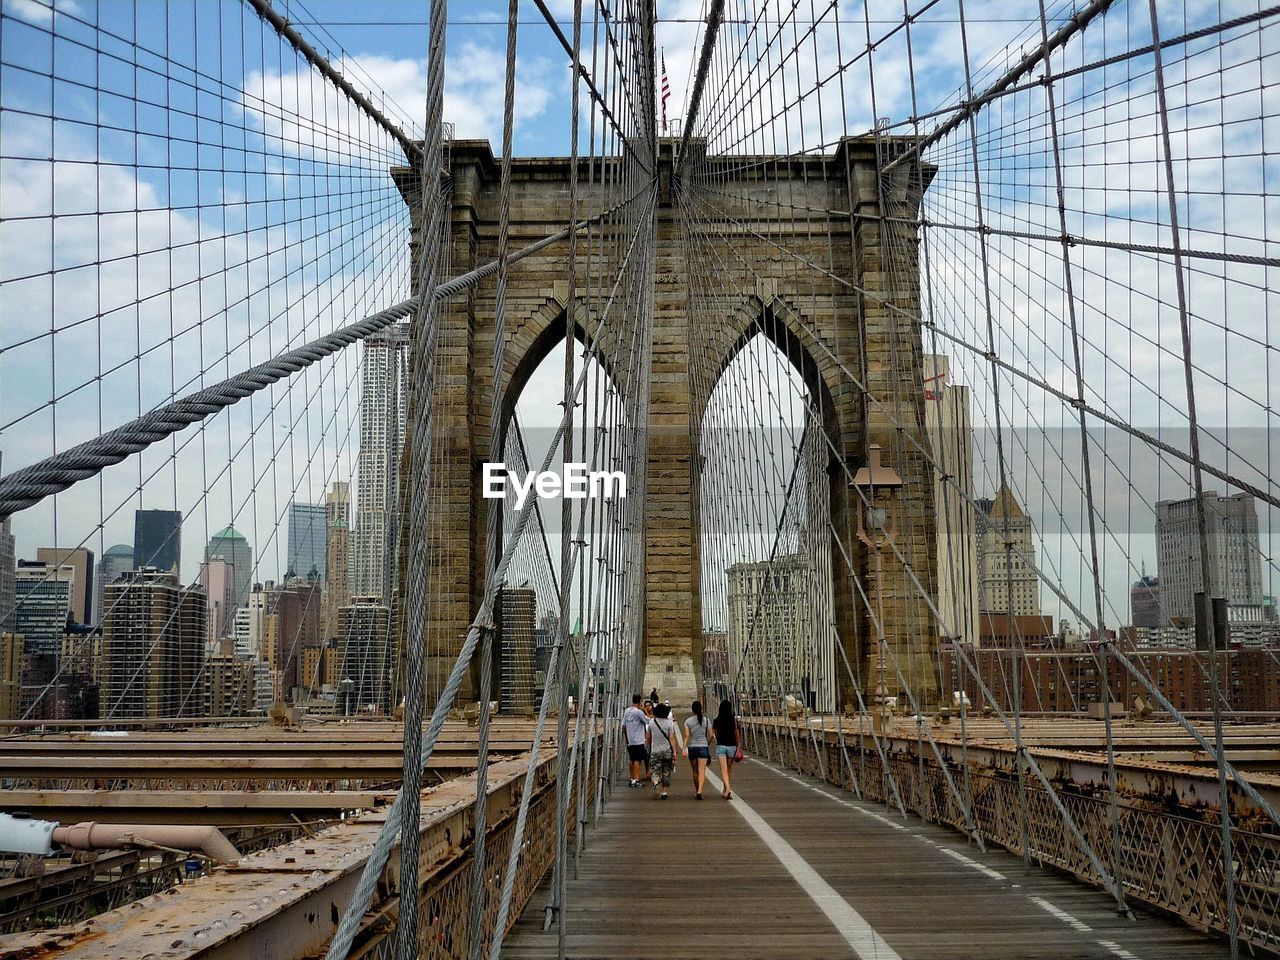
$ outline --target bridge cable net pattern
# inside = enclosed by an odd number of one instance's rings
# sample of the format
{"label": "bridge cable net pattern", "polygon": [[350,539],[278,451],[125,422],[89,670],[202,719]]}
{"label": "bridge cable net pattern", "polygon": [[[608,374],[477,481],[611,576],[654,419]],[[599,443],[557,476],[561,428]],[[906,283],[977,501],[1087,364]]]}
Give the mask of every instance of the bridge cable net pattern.
{"label": "bridge cable net pattern", "polygon": [[[1236,657],[1274,670],[1275,644],[1234,613],[1227,633],[1195,639],[1193,611],[1162,610],[1184,651],[1129,627],[1129,584],[1145,581],[1160,501],[1182,501],[1196,531],[1176,547],[1197,583],[1223,584],[1205,491],[1246,498],[1262,529],[1236,553],[1260,601],[1273,575],[1270,541],[1277,491],[1270,473],[1271,355],[1266,135],[1275,107],[1268,90],[1276,11],[1230,7],[1195,15],[1141,4],[1043,4],[1022,22],[993,23],[989,8],[957,3],[839,10],[835,4],[726,5],[706,86],[722,93],[691,129],[679,186],[690,286],[699,433],[705,683],[756,718],[759,749],[868,796],[1069,871],[1110,891],[1121,911],[1133,900],[1156,904],[1238,943],[1277,945],[1276,810],[1225,757],[1224,723],[1249,719]],[[1115,723],[1139,699],[1168,714],[1217,771],[1215,801],[1168,818],[1125,798]],[[1092,701],[1104,717],[1098,779],[1082,790],[1056,761],[1027,745],[1042,718],[1082,714]],[[1009,740],[1013,759],[995,772],[970,752],[976,738]],[[1075,630],[1073,649],[1049,649],[1042,614]],[[894,467],[878,489],[874,461]]]}
{"label": "bridge cable net pattern", "polygon": [[[533,888],[530,871],[553,865],[549,914],[565,940],[565,876],[620,757],[619,730],[589,737],[643,679],[643,541],[654,296],[660,194],[655,42],[687,48],[691,84],[671,182],[680,258],[687,272],[695,475],[708,698],[733,696],[765,754],[1103,886],[1117,902],[1147,901],[1248,945],[1277,946],[1276,812],[1225,757],[1224,724],[1243,713],[1227,654],[1198,651],[1186,659],[1209,705],[1208,723],[1165,693],[1169,676],[1128,631],[1128,588],[1150,557],[1158,503],[1217,488],[1253,497],[1264,524],[1247,560],[1259,585],[1272,579],[1271,247],[1266,238],[1276,10],[1227,7],[1190,13],[1136,3],[1041,4],[1020,20],[957,0],[858,10],[832,4],[711,2],[694,18],[661,22],[651,2],[578,5],[567,29],[538,4],[573,67],[570,204],[564,230],[515,250],[509,237],[517,3],[509,4],[499,224],[469,272],[454,275],[443,1],[431,4],[424,119],[406,119],[297,3],[167,7],[162,21],[130,6],[6,8],[1,24],[0,264],[7,321],[0,336],[0,420],[10,472],[0,478],[0,510],[24,537],[97,552],[126,536],[129,507],[176,512],[131,566],[158,568],[144,586],[178,592],[145,647],[112,656],[110,629],[64,640],[22,688],[22,716],[37,721],[98,676],[102,720],[209,716],[208,672],[218,669],[268,704],[291,686],[321,692],[324,655],[304,657],[302,633],[265,638],[253,584],[299,571],[281,532],[293,503],[331,502],[351,531],[352,604],[319,610],[344,690],[336,709],[404,710],[404,783],[328,954],[495,956]],[[521,469],[572,460],[628,474],[629,498],[542,509],[489,501],[482,601],[464,637],[442,628],[448,589],[472,576],[449,551],[443,517],[456,506],[448,412],[434,406],[436,380],[454,375],[438,318],[475,296],[496,316],[491,369],[473,374],[490,395],[490,457]],[[398,843],[397,890],[418,890],[420,775],[461,692],[478,703],[477,819],[485,814],[490,699],[496,684],[500,710],[537,715],[519,807],[500,843],[477,836],[465,882],[401,900],[392,934],[365,916]],[[565,254],[563,423],[550,443],[528,439],[507,396],[507,292],[522,257],[555,242]],[[1217,802],[1198,816],[1163,816],[1123,796],[1116,716],[1137,694],[1164,710],[1213,761]],[[1027,741],[1037,718],[1081,712],[1092,695],[1104,713],[1104,779],[1088,794],[1061,776],[1060,757]],[[1023,603],[1074,624],[1095,679],[1088,692],[1067,657],[1041,659]],[[546,665],[517,662],[509,624],[529,608],[553,611]],[[214,630],[215,657],[180,629],[192,595],[207,603],[215,585],[237,617]],[[361,407],[362,383],[377,376],[406,395],[404,421]],[[144,589],[136,578],[110,586],[85,619],[102,626]],[[1213,584],[1206,504],[1195,499],[1192,567]],[[537,792],[545,728],[555,714],[555,800]],[[970,763],[993,735],[1015,744],[1009,765]],[[269,671],[244,671],[234,655],[266,645]],[[28,595],[59,578],[58,562],[18,582]],[[201,566],[166,572],[184,534]],[[179,678],[156,695],[152,673]]]}

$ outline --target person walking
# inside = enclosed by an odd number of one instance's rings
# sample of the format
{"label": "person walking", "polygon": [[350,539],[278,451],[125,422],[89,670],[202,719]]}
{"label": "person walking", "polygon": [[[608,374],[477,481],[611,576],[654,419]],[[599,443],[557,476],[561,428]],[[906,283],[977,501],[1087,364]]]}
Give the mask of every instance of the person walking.
{"label": "person walking", "polygon": [[632,705],[622,714],[627,740],[627,747],[630,765],[630,787],[639,787],[648,761],[648,752],[646,748],[646,728],[649,721],[644,710],[640,706],[642,699],[641,694],[634,694],[632,700]]}
{"label": "person walking", "polygon": [[710,721],[704,715],[701,701],[695,700],[691,705],[693,714],[684,721],[686,747],[684,753],[689,759],[695,790],[695,799],[702,800],[707,764],[710,758],[709,750],[710,746],[709,737],[713,736]]}
{"label": "person walking", "polygon": [[716,750],[723,784],[722,797],[726,800],[732,800],[731,779],[731,768],[734,760],[741,759],[739,729],[730,700],[726,698],[720,701],[718,713],[712,725],[713,732],[716,742]]}
{"label": "person walking", "polygon": [[674,765],[675,750],[679,734],[675,724],[670,718],[670,708],[665,704],[659,704],[654,708],[655,718],[649,722],[646,732],[646,745],[649,749],[650,769],[656,799],[668,799]]}

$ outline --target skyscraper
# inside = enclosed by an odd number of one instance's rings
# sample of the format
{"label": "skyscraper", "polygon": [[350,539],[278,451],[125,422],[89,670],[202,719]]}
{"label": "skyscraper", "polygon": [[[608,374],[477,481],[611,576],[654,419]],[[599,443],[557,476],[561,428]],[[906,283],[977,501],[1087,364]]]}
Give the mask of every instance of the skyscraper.
{"label": "skyscraper", "polygon": [[235,597],[235,566],[224,559],[213,559],[205,562],[202,566],[199,581],[205,590],[209,607],[208,640],[213,644],[228,636],[233,625],[236,610]]}
{"label": "skyscraper", "polygon": [[934,468],[934,489],[938,607],[948,629],[963,642],[976,642],[978,635],[978,572],[977,521],[973,501],[973,444],[969,387],[950,383],[949,357],[938,355],[924,355],[924,370],[926,431],[936,464]]}
{"label": "skyscraper", "polygon": [[202,586],[181,587],[175,574],[151,570],[132,570],[104,589],[107,614],[103,621],[101,710],[103,719],[157,718],[200,715],[204,704],[203,686],[197,687],[205,646],[207,602]]}
{"label": "skyscraper", "polygon": [[804,555],[790,554],[763,561],[737,564],[728,567],[728,618],[727,641],[730,658],[730,669],[746,699],[775,704],[786,694],[807,701],[811,709],[826,711],[834,710],[834,635],[829,611],[823,615],[824,599],[812,560]]}
{"label": "skyscraper", "polygon": [[380,598],[355,596],[351,603],[338,611],[337,641],[342,663],[340,686],[351,680],[349,698],[351,710],[385,714],[390,712],[390,670],[391,666],[390,611]]}
{"label": "skyscraper", "polygon": [[0,520],[0,633],[13,630],[14,618],[15,596],[16,557],[15,539],[11,532],[10,519]]}
{"label": "skyscraper", "polygon": [[535,699],[535,627],[537,607],[535,590],[526,584],[519,586],[503,586],[499,593],[500,627],[500,706],[503,713],[523,713],[533,711],[537,705]]}
{"label": "skyscraper", "polygon": [[40,547],[37,551],[37,560],[52,568],[71,566],[75,571],[75,585],[71,600],[71,617],[77,624],[90,624],[94,622],[95,574],[95,557],[93,552],[83,547],[72,548]]}
{"label": "skyscraper", "polygon": [[106,613],[105,602],[105,587],[123,574],[133,569],[134,550],[132,545],[118,544],[106,549],[98,566],[94,612],[95,625],[100,624]]}
{"label": "skyscraper", "polygon": [[148,509],[135,511],[135,524],[133,569],[151,568],[180,575],[182,512],[174,510],[157,510]]}
{"label": "skyscraper", "polygon": [[60,652],[62,639],[72,610],[72,599],[77,590],[76,571],[72,565],[53,567],[39,561],[19,561],[16,574],[15,632],[24,636],[27,653],[56,656]]}
{"label": "skyscraper", "polygon": [[326,496],[326,570],[322,624],[323,638],[329,638],[337,627],[337,609],[350,603],[350,493],[349,483],[335,480]]}
{"label": "skyscraper", "polygon": [[1229,621],[1260,621],[1265,618],[1260,556],[1258,520],[1254,498],[1247,494],[1223,496],[1207,490],[1203,497],[1209,558],[1210,585],[1206,591],[1203,585],[1196,502],[1194,497],[1183,500],[1156,502],[1157,561],[1160,590],[1161,625],[1192,625],[1195,621],[1195,594],[1204,590],[1210,598],[1226,598]]}
{"label": "skyscraper", "polygon": [[300,578],[306,578],[314,568],[322,582],[326,575],[326,537],[327,513],[325,505],[302,503],[292,500],[287,509],[288,529],[288,555],[287,568]]}
{"label": "skyscraper", "polygon": [[[1040,616],[1039,583],[1031,521],[1007,486],[1002,486],[994,500],[979,501],[976,515],[978,532],[979,611],[1015,616]],[[1005,550],[1006,530],[1013,549]]]}
{"label": "skyscraper", "polygon": [[1130,592],[1131,612],[1131,624],[1135,627],[1154,628],[1160,626],[1160,583],[1158,577],[1149,576],[1144,573],[1141,578],[1132,584]]}
{"label": "skyscraper", "polygon": [[252,548],[245,537],[231,525],[213,535],[206,547],[204,557],[205,564],[213,560],[223,560],[233,567],[234,587],[232,613],[247,602],[252,582],[254,562]]}
{"label": "skyscraper", "polygon": [[400,459],[403,444],[408,399],[409,325],[401,322],[366,340],[363,346],[360,445],[352,563],[352,593],[363,597],[378,597],[389,606],[395,591]]}

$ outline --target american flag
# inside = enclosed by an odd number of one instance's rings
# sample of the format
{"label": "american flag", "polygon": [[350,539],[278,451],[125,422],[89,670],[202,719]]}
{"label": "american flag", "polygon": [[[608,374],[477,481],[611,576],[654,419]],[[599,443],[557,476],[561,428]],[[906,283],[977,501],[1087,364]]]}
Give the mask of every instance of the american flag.
{"label": "american flag", "polygon": [[663,52],[661,60],[662,71],[661,86],[662,125],[662,129],[664,136],[668,131],[667,108],[667,102],[670,97],[670,86],[665,65],[665,53]]}

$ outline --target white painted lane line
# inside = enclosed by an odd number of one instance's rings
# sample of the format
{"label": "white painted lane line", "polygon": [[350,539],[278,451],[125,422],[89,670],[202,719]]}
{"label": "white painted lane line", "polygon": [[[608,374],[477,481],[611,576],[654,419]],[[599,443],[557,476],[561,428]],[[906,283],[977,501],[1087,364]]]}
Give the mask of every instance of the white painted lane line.
{"label": "white painted lane line", "polygon": [[1139,960],[1138,956],[1113,941],[1105,940],[1098,940],[1098,944],[1109,951],[1120,960]]}
{"label": "white painted lane line", "polygon": [[[866,920],[833,888],[757,813],[736,792],[731,804],[834,926],[861,960],[902,960],[899,954],[891,948]],[[718,789],[723,790],[723,785],[716,775],[708,771],[707,780]]]}
{"label": "white painted lane line", "polygon": [[877,821],[896,830],[903,831],[909,829],[906,825],[834,795],[814,785],[797,778],[768,762],[753,758],[751,762],[757,763],[779,776],[821,795],[831,801],[849,808],[869,818]]}
{"label": "white painted lane line", "polygon": [[957,851],[937,844],[937,848],[940,852],[993,879],[1003,881],[1007,879],[1003,874]]}
{"label": "white painted lane line", "polygon": [[[957,851],[944,846],[930,837],[915,832],[903,824],[869,810],[854,801],[846,800],[802,779],[798,778],[769,762],[753,757],[751,762],[758,764],[779,776],[821,795],[827,799],[898,830],[905,830],[913,837],[936,848],[945,855],[995,880],[1008,882],[1008,878],[1003,874]],[[1079,932],[1092,932],[1092,927],[1043,898],[1027,894],[1028,898],[1039,907]],[[1110,952],[1119,960],[1142,960],[1138,956],[1114,941],[1097,939],[1097,944]]]}
{"label": "white painted lane line", "polygon": [[1037,896],[1030,896],[1029,899],[1043,910],[1080,932],[1091,932],[1091,927],[1055,905]]}

